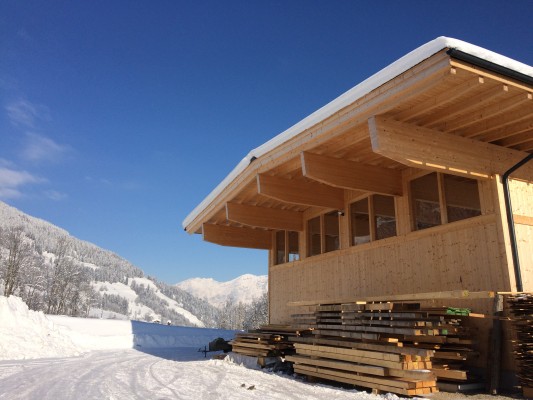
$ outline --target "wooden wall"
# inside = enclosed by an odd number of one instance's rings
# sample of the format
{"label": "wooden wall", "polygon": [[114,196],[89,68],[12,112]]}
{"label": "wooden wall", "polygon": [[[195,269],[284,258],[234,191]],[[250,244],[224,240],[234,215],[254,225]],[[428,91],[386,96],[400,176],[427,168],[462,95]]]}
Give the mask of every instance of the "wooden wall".
{"label": "wooden wall", "polygon": [[[286,303],[293,301],[369,296],[466,289],[473,291],[484,290],[510,291],[506,269],[502,267],[502,256],[499,247],[495,215],[488,215],[465,220],[424,231],[420,231],[400,236],[353,247],[335,252],[312,257],[299,261],[270,267],[270,310],[272,323],[290,323],[290,314],[294,312]],[[478,312],[491,312],[490,307]]]}
{"label": "wooden wall", "polygon": [[509,184],[513,211],[515,218],[515,228],[517,240],[521,270],[522,280],[525,291],[533,291],[533,183],[515,180],[510,180]]}

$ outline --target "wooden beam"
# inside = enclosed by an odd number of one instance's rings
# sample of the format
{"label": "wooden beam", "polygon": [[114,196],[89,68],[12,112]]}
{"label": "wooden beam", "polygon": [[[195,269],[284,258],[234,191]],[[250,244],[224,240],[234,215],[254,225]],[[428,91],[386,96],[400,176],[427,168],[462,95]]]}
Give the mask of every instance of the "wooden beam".
{"label": "wooden beam", "polygon": [[513,217],[515,224],[517,224],[533,226],[533,217],[529,216],[514,214]]}
{"label": "wooden beam", "polygon": [[226,216],[228,220],[250,226],[281,230],[298,231],[303,231],[303,213],[301,212],[286,210],[232,203],[226,203]]}
{"label": "wooden beam", "polygon": [[301,158],[302,170],[304,176],[331,186],[347,189],[360,190],[376,193],[401,196],[402,194],[402,185],[401,172],[387,168],[367,165],[352,161],[325,156],[307,152],[301,152]]}
{"label": "wooden beam", "polygon": [[286,303],[289,306],[312,306],[322,304],[338,304],[362,302],[368,303],[371,302],[418,301],[426,300],[447,299],[447,300],[454,299],[472,300],[473,299],[489,299],[495,297],[495,291],[485,291],[471,292],[467,290],[453,290],[449,291],[422,293],[375,296],[355,298],[322,299],[303,301],[294,301]]}
{"label": "wooden beam", "polygon": [[270,231],[240,227],[235,227],[211,224],[204,224],[202,226],[204,240],[213,243],[225,246],[250,248],[261,249],[270,249],[272,246],[272,235]]}
{"label": "wooden beam", "polygon": [[284,202],[288,203],[336,209],[339,210],[344,210],[344,191],[340,189],[317,183],[298,180],[289,180],[262,174],[257,174],[257,188],[259,194]]}
{"label": "wooden beam", "polygon": [[[502,174],[527,156],[526,152],[505,148],[492,144],[441,132],[423,127],[407,124],[379,116],[371,117],[368,121],[373,151],[386,157],[410,166],[457,175],[478,178],[489,178],[495,174]],[[513,174],[513,178],[533,181],[533,165],[529,163],[519,169]]]}

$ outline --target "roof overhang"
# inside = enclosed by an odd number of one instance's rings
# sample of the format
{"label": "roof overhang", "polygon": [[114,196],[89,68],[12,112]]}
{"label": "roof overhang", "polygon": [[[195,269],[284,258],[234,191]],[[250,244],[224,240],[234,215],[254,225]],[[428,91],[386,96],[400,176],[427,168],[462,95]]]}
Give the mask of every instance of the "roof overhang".
{"label": "roof overhang", "polygon": [[[356,86],[293,126],[249,153],[226,177],[183,221],[183,228],[190,233],[201,233],[204,223],[240,226],[238,221],[232,220],[226,215],[227,202],[276,209],[298,214],[313,206],[336,208],[336,204],[309,204],[310,200],[305,197],[306,189],[316,195],[320,190],[328,200],[335,202],[339,195],[334,189],[365,190],[378,193],[401,194],[387,191],[399,190],[389,181],[389,187],[368,187],[386,175],[383,170],[397,175],[408,163],[386,153],[383,131],[389,128],[410,131],[409,126],[424,129],[424,134],[435,133],[435,138],[444,133],[456,135],[459,140],[481,141],[489,144],[486,157],[491,158],[492,146],[503,145],[510,153],[501,157],[513,159],[531,151],[529,147],[532,125],[531,116],[533,68],[527,65],[465,42],[445,37],[439,37],[406,55]],[[479,127],[490,122],[490,116],[475,124],[460,113],[465,108],[449,99],[465,99],[467,95],[473,100],[493,95],[496,100],[501,96],[509,109],[513,111],[513,119],[506,122],[505,127],[515,126],[513,139],[492,129],[480,136]],[[350,183],[349,177],[330,179],[321,172],[328,169],[348,168],[354,171],[365,171],[365,182]],[[501,113],[502,102],[485,106]],[[490,165],[479,173],[481,177],[496,170]],[[448,118],[454,109],[457,115],[453,120]],[[379,124],[370,119],[377,115]],[[429,108],[440,112],[428,114]],[[481,89],[486,79],[491,82]],[[351,153],[340,149],[351,148]],[[252,197],[244,192],[254,192]]]}

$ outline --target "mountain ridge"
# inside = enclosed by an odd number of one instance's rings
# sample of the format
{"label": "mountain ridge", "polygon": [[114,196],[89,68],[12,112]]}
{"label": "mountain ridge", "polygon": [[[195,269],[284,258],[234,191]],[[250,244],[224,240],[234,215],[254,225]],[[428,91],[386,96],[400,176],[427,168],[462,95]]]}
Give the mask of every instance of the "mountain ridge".
{"label": "mountain ridge", "polygon": [[245,274],[229,281],[221,282],[217,281],[212,278],[191,278],[175,284],[175,286],[184,290],[199,298],[205,299],[211,304],[221,309],[228,301],[238,303],[249,304],[261,297],[267,290],[268,279],[266,275],[261,275]]}

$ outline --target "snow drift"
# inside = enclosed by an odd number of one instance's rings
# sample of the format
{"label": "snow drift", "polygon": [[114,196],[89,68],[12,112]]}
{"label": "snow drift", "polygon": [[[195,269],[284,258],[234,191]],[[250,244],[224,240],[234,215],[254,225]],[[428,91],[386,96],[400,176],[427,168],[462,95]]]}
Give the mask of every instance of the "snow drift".
{"label": "snow drift", "polygon": [[162,325],[137,321],[113,320],[106,320],[44,315],[42,312],[36,312],[28,309],[27,305],[19,298],[14,296],[6,297],[0,295],[0,360],[29,359],[76,356],[92,350],[145,349],[193,347],[198,348],[206,345],[215,338],[222,337],[228,340],[234,337],[235,331]]}

